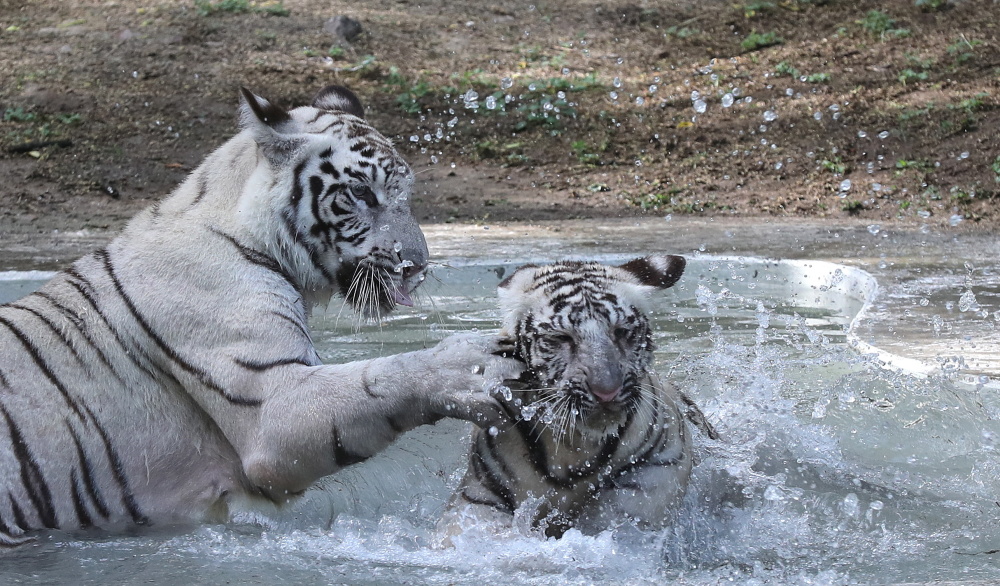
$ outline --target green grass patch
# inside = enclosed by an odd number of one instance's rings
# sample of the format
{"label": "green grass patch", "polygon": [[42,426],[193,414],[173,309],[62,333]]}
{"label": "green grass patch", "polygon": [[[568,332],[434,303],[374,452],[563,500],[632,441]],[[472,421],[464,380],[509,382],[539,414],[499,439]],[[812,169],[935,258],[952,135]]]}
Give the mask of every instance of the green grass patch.
{"label": "green grass patch", "polygon": [[211,0],[194,0],[194,6],[200,16],[211,16],[219,13],[240,14],[256,13],[277,16],[287,16],[291,13],[284,7],[282,2],[274,1],[259,2],[251,0],[219,0],[215,3]]}
{"label": "green grass patch", "polygon": [[895,19],[891,18],[888,14],[879,10],[870,10],[863,18],[857,21],[866,32],[883,40],[890,38],[903,38],[910,35],[910,30],[897,27]]}
{"label": "green grass patch", "polygon": [[772,46],[779,45],[784,42],[782,38],[778,37],[775,32],[758,33],[754,31],[741,41],[740,47],[743,52],[750,52],[755,51]]}

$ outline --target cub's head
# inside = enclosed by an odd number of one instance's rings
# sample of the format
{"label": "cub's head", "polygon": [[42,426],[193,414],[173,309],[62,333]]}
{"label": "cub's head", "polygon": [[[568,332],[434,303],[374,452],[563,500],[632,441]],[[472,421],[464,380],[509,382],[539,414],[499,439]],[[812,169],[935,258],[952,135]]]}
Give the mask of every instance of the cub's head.
{"label": "cub's head", "polygon": [[652,360],[653,344],[646,307],[649,293],[673,286],[683,273],[686,261],[680,256],[656,255],[637,259],[616,267],[590,262],[564,262],[543,266],[529,265],[518,269],[499,285],[500,304],[505,316],[503,324],[504,333],[513,339],[518,353],[528,366],[522,381],[528,387],[517,395],[531,412],[546,411],[538,416],[560,435],[576,430],[603,433],[612,433],[643,401],[643,380]]}
{"label": "cub's head", "polygon": [[411,213],[409,204],[414,174],[390,142],[365,121],[362,104],[354,94],[341,86],[328,86],[315,97],[312,104],[287,111],[243,88],[242,126],[256,144],[257,162],[244,193],[244,212],[265,227],[261,238],[306,294],[321,298],[336,291],[367,317],[377,317],[400,305],[412,305],[411,294],[424,277],[428,255],[425,239]]}

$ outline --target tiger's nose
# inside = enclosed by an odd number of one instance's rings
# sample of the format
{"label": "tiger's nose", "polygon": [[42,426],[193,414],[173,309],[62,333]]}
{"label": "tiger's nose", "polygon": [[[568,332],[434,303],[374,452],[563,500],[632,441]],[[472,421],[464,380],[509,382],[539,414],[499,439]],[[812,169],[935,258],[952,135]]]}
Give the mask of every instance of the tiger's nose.
{"label": "tiger's nose", "polygon": [[606,403],[612,401],[619,396],[623,389],[624,377],[621,367],[616,363],[605,360],[604,364],[591,369],[589,375],[588,379],[590,391],[599,402]]}
{"label": "tiger's nose", "polygon": [[591,387],[592,394],[597,398],[599,402],[605,403],[613,401],[622,391],[623,387],[620,385],[610,390]]}

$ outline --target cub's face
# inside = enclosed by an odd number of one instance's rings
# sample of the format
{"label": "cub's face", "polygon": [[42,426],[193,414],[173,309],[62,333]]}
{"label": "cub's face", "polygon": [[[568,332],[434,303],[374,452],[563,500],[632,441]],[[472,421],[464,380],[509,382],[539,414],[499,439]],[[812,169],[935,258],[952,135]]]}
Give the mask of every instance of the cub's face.
{"label": "cub's face", "polygon": [[[553,426],[558,435],[575,430],[605,434],[612,432],[648,399],[642,384],[652,363],[653,342],[649,321],[645,308],[647,297],[652,290],[672,286],[683,270],[683,259],[679,257],[647,257],[619,267],[611,267],[595,263],[564,262],[542,267],[522,267],[500,285],[501,305],[507,311],[504,332],[513,338],[518,351],[528,366],[525,383],[530,387],[518,395],[531,414],[544,410],[541,420]],[[648,275],[651,270],[657,274],[655,278]]]}

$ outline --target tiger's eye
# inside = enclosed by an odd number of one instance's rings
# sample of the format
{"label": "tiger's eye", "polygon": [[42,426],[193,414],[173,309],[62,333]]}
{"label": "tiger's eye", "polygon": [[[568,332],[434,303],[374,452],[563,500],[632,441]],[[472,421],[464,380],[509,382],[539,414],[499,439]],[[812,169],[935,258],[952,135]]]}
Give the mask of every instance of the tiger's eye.
{"label": "tiger's eye", "polygon": [[369,207],[374,207],[378,206],[378,202],[377,197],[369,185],[361,184],[354,184],[348,188],[350,195],[357,201],[362,201]]}

